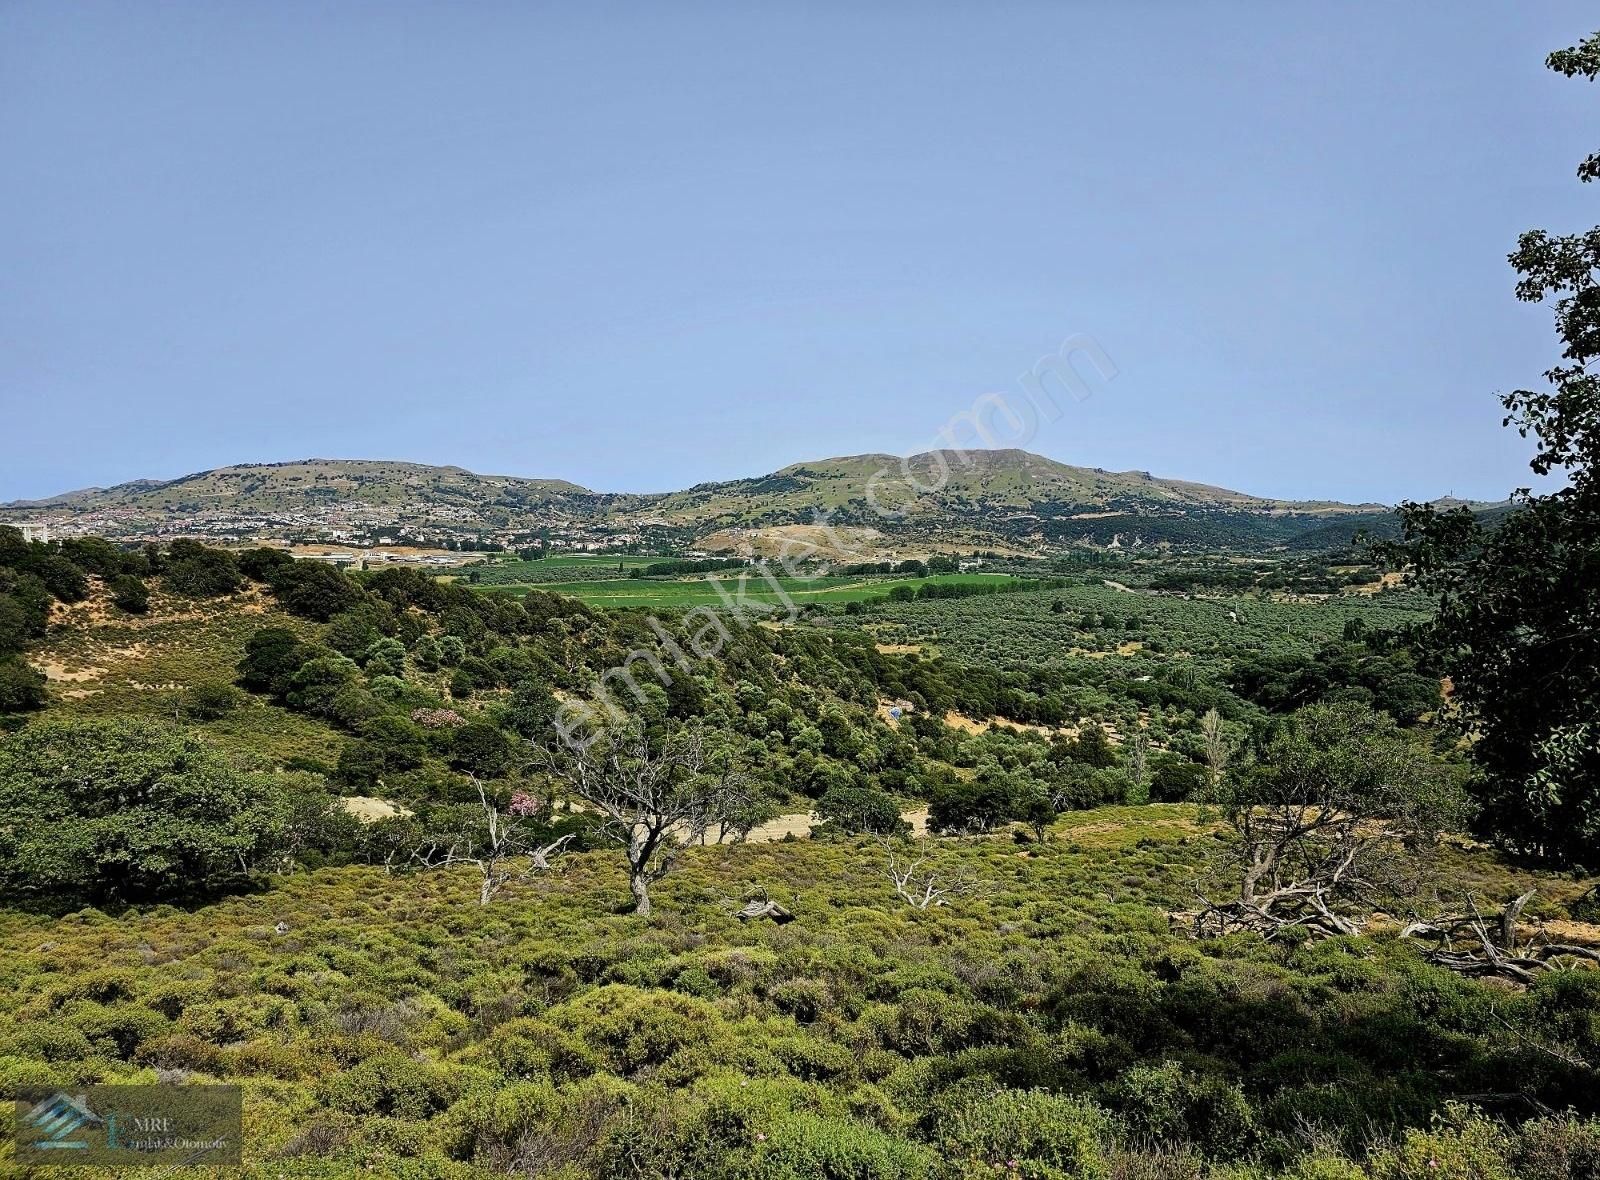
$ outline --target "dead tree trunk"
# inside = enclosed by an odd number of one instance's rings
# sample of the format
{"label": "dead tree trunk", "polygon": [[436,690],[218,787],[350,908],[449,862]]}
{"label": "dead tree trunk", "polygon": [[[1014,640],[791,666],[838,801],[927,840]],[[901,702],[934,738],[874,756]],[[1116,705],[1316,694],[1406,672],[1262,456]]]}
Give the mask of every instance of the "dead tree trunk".
{"label": "dead tree trunk", "polygon": [[1499,978],[1522,988],[1532,984],[1542,973],[1600,966],[1600,949],[1549,941],[1541,928],[1525,941],[1519,939],[1520,916],[1537,891],[1531,890],[1507,903],[1495,919],[1485,918],[1472,896],[1467,898],[1467,913],[1411,923],[1400,932],[1403,939],[1431,941],[1434,945],[1422,953],[1426,960],[1438,966],[1474,978]]}

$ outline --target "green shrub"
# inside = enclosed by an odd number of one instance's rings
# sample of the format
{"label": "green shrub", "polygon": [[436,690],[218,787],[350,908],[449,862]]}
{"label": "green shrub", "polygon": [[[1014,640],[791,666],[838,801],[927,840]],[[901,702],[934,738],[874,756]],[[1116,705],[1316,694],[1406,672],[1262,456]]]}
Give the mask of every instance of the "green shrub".
{"label": "green shrub", "polygon": [[1220,1079],[1202,1076],[1187,1070],[1172,1060],[1157,1066],[1136,1066],[1124,1074],[1116,1090],[1116,1105],[1134,1135],[1152,1142],[1182,1141],[1195,1144],[1210,1155],[1225,1157],[1242,1154],[1250,1148],[1254,1134],[1254,1114],[1241,1089]]}
{"label": "green shrub", "polygon": [[1525,1180],[1600,1180],[1600,1123],[1592,1119],[1582,1120],[1570,1114],[1562,1116],[1543,1118],[1524,1124],[1518,1131],[1515,1144],[1510,1153],[1517,1173]]}
{"label": "green shrub", "polygon": [[184,698],[184,708],[191,715],[202,720],[216,720],[228,715],[239,706],[241,694],[233,685],[222,682],[204,682],[187,689]]}
{"label": "green shrub", "polygon": [[1090,1180],[1108,1176],[1105,1154],[1113,1139],[1114,1123],[1106,1112],[1087,1099],[1045,1093],[998,1088],[992,1082],[976,1079],[960,1084],[938,1097],[922,1120],[945,1158],[979,1168],[1000,1165],[1018,1175],[1038,1177],[1079,1177]]}
{"label": "green shrub", "polygon": [[1376,1152],[1369,1163],[1374,1180],[1517,1180],[1517,1174],[1506,1159],[1511,1144],[1500,1126],[1469,1108],[1452,1104],[1434,1122],[1430,1129],[1407,1128],[1398,1146]]}
{"label": "green shrub", "polygon": [[439,1068],[397,1053],[389,1052],[365,1061],[325,1081],[319,1088],[319,1099],[335,1109],[360,1116],[378,1115],[411,1120],[427,1119],[445,1109],[457,1096],[458,1088],[452,1078]]}
{"label": "green shrub", "polygon": [[752,1180],[911,1180],[938,1175],[939,1159],[931,1150],[888,1135],[872,1126],[844,1119],[796,1112],[774,1123],[770,1132],[761,1132],[745,1159],[728,1168],[724,1175],[748,1177]]}
{"label": "green shrub", "polygon": [[188,1033],[176,1032],[150,1038],[140,1044],[133,1057],[138,1064],[155,1066],[166,1069],[183,1069],[215,1074],[220,1072],[223,1052],[219,1046]]}
{"label": "green shrub", "polygon": [[808,1036],[793,1036],[770,1041],[770,1049],[790,1074],[805,1081],[835,1081],[854,1079],[857,1071],[856,1056],[848,1047],[829,1040]]}
{"label": "green shrub", "polygon": [[607,1070],[626,1078],[648,1070],[652,1075],[691,1076],[702,1071],[701,1060],[726,1049],[727,1028],[713,1007],[704,1001],[667,992],[647,991],[621,984],[607,984],[549,1012],[546,1019],[569,1030],[597,1055]]}

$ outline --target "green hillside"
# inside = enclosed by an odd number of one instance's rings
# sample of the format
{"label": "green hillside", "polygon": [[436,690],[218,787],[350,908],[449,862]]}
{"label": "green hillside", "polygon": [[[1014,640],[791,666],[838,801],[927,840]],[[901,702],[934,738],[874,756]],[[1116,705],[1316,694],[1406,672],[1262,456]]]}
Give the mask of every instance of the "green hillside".
{"label": "green hillside", "polygon": [[1030,548],[1079,544],[1261,548],[1294,543],[1301,537],[1333,537],[1371,519],[1381,506],[1275,500],[1182,480],[1072,466],[1015,449],[963,453],[931,452],[904,460],[889,455],[861,455],[795,464],[768,475],[706,484],[671,493],[597,493],[564,480],[480,475],[462,469],[400,462],[321,460],[225,467],[164,481],[144,480],[0,506],[0,520],[87,520],[125,534],[143,524],[166,531],[190,520],[212,532],[261,530],[263,515],[292,519],[306,530],[424,523],[446,535],[472,537],[501,531],[526,536],[552,524],[593,538],[654,528],[657,542],[692,543],[731,530],[809,524],[823,518],[835,525],[872,527],[893,541],[959,538],[969,549],[991,545]]}

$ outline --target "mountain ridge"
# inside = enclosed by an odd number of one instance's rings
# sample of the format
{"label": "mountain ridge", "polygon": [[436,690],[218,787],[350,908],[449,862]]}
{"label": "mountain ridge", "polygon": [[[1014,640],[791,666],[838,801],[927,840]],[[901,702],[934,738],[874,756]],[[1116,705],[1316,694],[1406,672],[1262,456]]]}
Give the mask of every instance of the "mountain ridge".
{"label": "mountain ridge", "polygon": [[699,483],[675,492],[603,492],[557,477],[479,473],[455,464],[429,464],[409,460],[309,458],[282,461],[227,464],[166,479],[142,477],[106,486],[94,485],[43,497],[0,502],[0,509],[11,510],[72,505],[100,497],[120,498],[198,484],[207,479],[244,478],[257,473],[284,473],[296,469],[356,470],[380,474],[385,470],[424,473],[516,486],[535,487],[561,493],[617,499],[668,499],[710,489],[754,484],[780,477],[797,477],[841,467],[860,468],[865,478],[883,468],[892,474],[904,464],[916,471],[919,462],[944,454],[957,457],[948,465],[952,471],[1040,464],[1047,473],[1070,472],[1078,476],[1127,485],[1137,482],[1159,488],[1195,493],[1189,499],[1213,498],[1218,502],[1255,505],[1267,504],[1313,512],[1319,508],[1383,510],[1391,506],[1373,501],[1297,500],[1246,493],[1197,481],[1154,475],[1147,470],[1131,469],[1120,471],[1069,464],[1015,448],[957,451],[928,451],[906,456],[870,452],[797,461],[769,473]]}
{"label": "mountain ridge", "polygon": [[667,492],[601,492],[558,478],[478,474],[463,467],[394,460],[310,459],[227,465],[164,480],[140,479],[0,505],[0,521],[31,515],[70,527],[111,529],[124,536],[183,531],[242,536],[284,531],[331,536],[429,535],[463,540],[518,536],[556,527],[577,538],[664,529],[679,543],[713,535],[824,522],[929,538],[944,534],[1033,546],[1135,543],[1281,545],[1310,528],[1388,516],[1389,505],[1264,497],[1196,481],[1073,465],[1013,448],[923,452],[909,457],[871,453],[799,461],[762,475],[706,482]]}

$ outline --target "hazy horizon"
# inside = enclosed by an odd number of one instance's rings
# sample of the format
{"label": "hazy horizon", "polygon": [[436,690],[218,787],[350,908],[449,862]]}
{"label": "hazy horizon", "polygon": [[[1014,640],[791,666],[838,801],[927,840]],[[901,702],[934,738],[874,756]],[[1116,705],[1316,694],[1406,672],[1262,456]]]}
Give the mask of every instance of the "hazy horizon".
{"label": "hazy horizon", "polygon": [[1217,12],[1007,4],[978,10],[892,4],[825,14],[701,4],[658,10],[283,4],[234,8],[16,4],[0,9],[0,216],[0,411],[16,444],[0,476],[0,502],[306,455],[398,459],[569,480],[600,490],[666,489],[772,471],[807,457],[928,450],[942,424],[1082,332],[1113,357],[1119,375],[1023,445],[1065,463],[1203,482],[1277,498],[1384,502],[1446,495],[1497,501],[1532,479],[1526,442],[1501,427],[1497,392],[1536,385],[1556,358],[1547,309],[1517,305],[1505,256],[1525,228],[1581,229],[1588,195],[1571,171],[1590,146],[1589,96],[1541,65],[1592,19],[1574,3],[1399,10],[1373,3],[1324,11],[1245,3]]}

